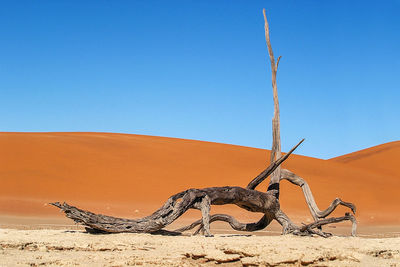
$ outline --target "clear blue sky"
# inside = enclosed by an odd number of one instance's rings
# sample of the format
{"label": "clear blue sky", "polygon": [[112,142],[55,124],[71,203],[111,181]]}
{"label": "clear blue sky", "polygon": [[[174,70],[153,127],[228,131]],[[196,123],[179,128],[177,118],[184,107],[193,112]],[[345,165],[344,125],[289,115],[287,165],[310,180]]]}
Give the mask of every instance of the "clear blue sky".
{"label": "clear blue sky", "polygon": [[262,148],[271,148],[271,123],[273,108],[270,68],[265,43],[262,8],[266,8],[270,23],[272,44],[276,56],[282,55],[278,73],[278,87],[281,111],[281,133],[284,152],[304,137],[306,141],[297,153],[315,157],[328,158],[383,143],[400,139],[400,1],[246,1],[232,0],[200,1],[15,1],[0,1],[0,131],[79,131],[112,132],[165,136],[219,142]]}

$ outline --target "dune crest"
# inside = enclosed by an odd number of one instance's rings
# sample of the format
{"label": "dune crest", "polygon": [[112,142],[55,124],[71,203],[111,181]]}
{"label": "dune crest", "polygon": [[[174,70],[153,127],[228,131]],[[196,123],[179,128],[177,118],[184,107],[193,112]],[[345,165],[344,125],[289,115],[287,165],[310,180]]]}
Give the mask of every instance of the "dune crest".
{"label": "dune crest", "polygon": [[394,141],[365,149],[330,159],[329,160],[345,164],[349,166],[355,167],[382,174],[400,177],[400,170],[397,165],[400,158],[400,141]]}

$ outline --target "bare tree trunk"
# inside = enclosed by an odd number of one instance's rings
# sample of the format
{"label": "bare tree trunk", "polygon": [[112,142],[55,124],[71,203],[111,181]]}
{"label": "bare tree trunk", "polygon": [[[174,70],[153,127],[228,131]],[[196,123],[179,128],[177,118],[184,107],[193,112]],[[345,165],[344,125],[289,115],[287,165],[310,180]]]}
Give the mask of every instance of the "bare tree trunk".
{"label": "bare tree trunk", "polygon": [[[347,220],[352,222],[352,235],[356,235],[356,221],[354,216],[348,213],[343,217],[323,219],[329,215],[339,204],[351,209],[354,214],[356,210],[355,205],[336,198],[326,210],[321,211],[316,204],[310,188],[305,180],[288,170],[281,169],[280,164],[288,158],[291,154],[304,140],[302,140],[285,155],[281,156],[280,123],[279,105],[276,78],[280,56],[275,63],[269,35],[269,26],[264,8],[265,33],[271,65],[274,104],[273,131],[273,141],[271,153],[271,165],[249,182],[246,188],[236,187],[215,187],[200,189],[190,189],[171,196],[162,207],[149,216],[135,220],[119,218],[89,212],[64,203],[55,202],[51,204],[61,209],[68,218],[86,226],[89,232],[106,233],[118,233],[122,232],[145,233],[177,234],[198,227],[195,233],[203,232],[207,236],[211,236],[210,229],[210,223],[217,221],[223,221],[229,223],[232,228],[239,231],[255,231],[263,229],[273,220],[278,221],[282,226],[284,234],[291,233],[298,235],[317,235],[328,238],[330,234],[321,231],[321,226],[326,224],[335,223]],[[295,225],[280,208],[279,197],[279,184],[281,180],[286,180],[302,188],[308,206],[315,222],[301,227]],[[218,214],[210,215],[210,205],[223,205],[225,204],[233,204],[252,212],[258,212],[263,214],[259,221],[254,223],[241,223],[231,216],[224,214]],[[189,209],[201,209],[202,219],[194,222],[192,224],[172,232],[163,230],[164,227],[170,224]],[[255,191],[256,187],[267,178],[272,173],[267,192]]]}
{"label": "bare tree trunk", "polygon": [[[342,205],[348,207],[355,213],[356,209],[355,205],[349,202],[345,202],[338,198],[337,197],[326,210],[321,211],[316,204],[310,188],[305,180],[298,176],[288,170],[281,170],[280,166],[272,173],[270,182],[268,187],[267,192],[274,192],[275,196],[279,199],[279,184],[281,180],[287,180],[296,185],[302,188],[305,198],[313,219],[317,222],[319,219],[324,218],[330,214],[338,205]],[[265,10],[263,8],[265,35],[271,67],[273,93],[274,107],[274,114],[272,122],[273,142],[271,152],[271,163],[276,161],[276,159],[281,157],[280,123],[280,112],[276,78],[278,67],[281,57],[280,55],[275,63],[275,61],[269,33],[269,26]],[[241,224],[229,215],[220,214],[217,216],[213,217],[212,221],[227,221],[235,230],[244,229],[248,229],[250,224],[252,230],[260,230],[266,220],[265,215],[258,223],[245,224]],[[293,224],[287,216],[281,213],[277,220],[284,226],[284,233],[289,231],[288,229],[292,228],[291,231],[294,231]],[[255,190],[258,185],[268,177],[262,172],[249,183],[247,188]],[[356,223],[355,218],[352,217],[353,226],[352,234],[355,235]],[[321,231],[317,232],[313,230],[315,234],[323,235]],[[323,224],[315,224],[320,228]],[[311,227],[307,230],[311,231]],[[290,153],[294,150],[292,149]]]}
{"label": "bare tree trunk", "polygon": [[[273,93],[274,107],[274,114],[272,122],[273,136],[273,140],[270,159],[271,163],[281,156],[281,151],[280,128],[280,115],[278,95],[276,78],[278,66],[281,57],[278,57],[278,60],[275,62],[273,51],[270,40],[268,19],[267,19],[265,9],[263,9],[263,13],[265,25],[265,34],[271,66],[272,80]],[[276,190],[276,197],[279,198],[280,167],[278,167],[272,175],[271,178],[268,189],[268,191],[272,190]]]}
{"label": "bare tree trunk", "polygon": [[[288,170],[282,170],[279,166],[272,175],[267,191],[276,190],[278,191],[276,195],[279,199],[279,182],[284,179],[285,179],[301,187],[311,214],[315,221],[319,219],[324,218],[330,214],[338,205],[342,205],[348,207],[355,213],[356,209],[352,203],[344,202],[337,197],[326,210],[320,211],[316,203],[309,187],[306,181]],[[281,56],[279,56],[275,64],[275,61],[269,33],[269,26],[265,10],[263,8],[263,13],[265,25],[265,34],[271,66],[273,92],[274,108],[274,114],[272,122],[273,142],[271,152],[271,163],[281,156],[280,123],[280,112],[276,78],[278,67]]]}

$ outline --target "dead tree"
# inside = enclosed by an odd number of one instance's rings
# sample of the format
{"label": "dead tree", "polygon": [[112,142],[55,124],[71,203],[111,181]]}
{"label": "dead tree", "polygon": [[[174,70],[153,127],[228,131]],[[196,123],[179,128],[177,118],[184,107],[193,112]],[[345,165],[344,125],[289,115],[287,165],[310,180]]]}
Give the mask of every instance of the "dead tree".
{"label": "dead tree", "polygon": [[[310,188],[305,180],[288,170],[282,170],[279,166],[272,175],[269,185],[269,189],[277,189],[277,198],[279,198],[279,184],[281,180],[286,180],[302,188],[307,204],[314,220],[316,221],[329,215],[338,205],[342,205],[348,207],[355,213],[356,209],[354,205],[350,203],[344,202],[339,198],[336,198],[326,210],[321,211],[316,204]],[[276,78],[278,67],[281,57],[280,55],[275,63],[273,51],[270,40],[269,27],[268,21],[266,15],[265,9],[263,9],[263,13],[265,25],[265,34],[271,66],[273,92],[274,108],[274,114],[272,122],[273,142],[271,152],[271,162],[272,162],[281,156],[280,122],[280,113]]]}
{"label": "dead tree", "polygon": [[[287,159],[294,150],[302,143],[304,139],[283,156],[281,155],[280,124],[279,105],[276,80],[276,76],[280,57],[275,61],[269,35],[269,27],[264,8],[265,31],[266,41],[271,64],[274,107],[274,114],[272,122],[273,132],[273,142],[271,152],[271,164],[248,184],[246,188],[238,187],[213,187],[201,189],[189,189],[171,196],[162,207],[149,216],[137,220],[118,218],[89,212],[64,203],[55,202],[51,204],[61,209],[67,217],[78,223],[83,224],[89,232],[108,233],[119,233],[123,232],[138,233],[162,233],[177,234],[198,227],[194,234],[202,232],[207,236],[211,236],[210,229],[210,223],[217,221],[223,221],[229,223],[234,230],[243,231],[254,231],[261,230],[268,226],[273,219],[283,226],[283,234],[310,235],[315,234],[326,238],[332,234],[322,232],[321,226],[348,220],[352,222],[352,235],[356,235],[356,220],[352,214],[347,213],[342,217],[324,219],[339,205],[347,206],[354,214],[356,209],[354,204],[335,199],[327,209],[321,211],[316,204],[309,186],[306,181],[289,170],[281,169],[280,164]],[[296,226],[280,208],[279,197],[280,192],[279,185],[281,180],[286,180],[302,188],[307,204],[315,222],[301,226]],[[248,211],[262,213],[263,215],[259,221],[252,223],[241,223],[231,216],[226,214],[216,214],[210,215],[210,205],[234,204]],[[170,224],[189,209],[201,209],[202,219],[182,228],[172,231],[166,231],[162,229]],[[271,174],[271,179],[266,193],[254,189]]]}

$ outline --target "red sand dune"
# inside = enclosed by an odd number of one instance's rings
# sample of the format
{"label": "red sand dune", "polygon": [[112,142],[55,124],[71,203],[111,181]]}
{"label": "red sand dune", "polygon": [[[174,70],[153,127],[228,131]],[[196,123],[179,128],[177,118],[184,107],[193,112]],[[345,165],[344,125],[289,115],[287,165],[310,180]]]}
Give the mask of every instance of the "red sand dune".
{"label": "red sand dune", "polygon": [[329,160],[345,164],[348,166],[355,167],[372,171],[378,174],[383,175],[387,175],[395,177],[400,177],[400,169],[398,165],[400,161],[400,141],[397,141],[388,143],[365,149],[341,156],[334,158]]}
{"label": "red sand dune", "polygon": [[[0,133],[0,214],[5,215],[32,216],[61,216],[56,209],[44,204],[51,201],[65,201],[83,208],[112,215],[134,217],[146,215],[160,206],[170,195],[185,189],[227,185],[244,186],[269,164],[269,151],[247,147],[181,139],[124,134],[96,133]],[[329,160],[324,160],[296,155],[292,155],[283,165],[306,179],[310,185],[320,209],[326,208],[333,199],[337,197],[356,203],[358,208],[358,218],[361,224],[400,224],[400,199],[399,195],[400,175],[395,162],[400,156],[399,141],[372,148]],[[281,208],[290,216],[306,216],[310,217],[300,188],[295,187],[284,180],[281,187]],[[249,214],[245,211],[227,207],[236,214]],[[333,215],[342,216],[347,209],[340,208]],[[267,182],[263,186],[258,190],[265,190]],[[222,207],[213,211],[227,209]]]}

